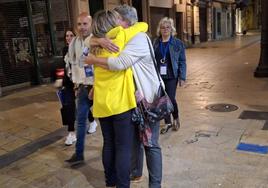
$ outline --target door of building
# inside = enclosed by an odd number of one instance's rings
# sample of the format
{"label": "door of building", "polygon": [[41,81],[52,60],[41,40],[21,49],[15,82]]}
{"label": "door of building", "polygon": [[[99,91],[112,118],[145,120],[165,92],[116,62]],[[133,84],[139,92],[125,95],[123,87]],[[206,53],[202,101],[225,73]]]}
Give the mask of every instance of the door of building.
{"label": "door of building", "polygon": [[143,20],[142,11],[143,11],[142,8],[142,0],[132,0],[132,6],[136,8],[138,16],[138,20],[141,21]]}
{"label": "door of building", "polygon": [[176,15],[176,25],[177,37],[181,40],[183,41],[183,13],[181,12],[177,12]]}
{"label": "door of building", "polygon": [[199,19],[200,35],[200,42],[206,42],[207,40],[207,9],[204,7],[200,7],[199,10]]}
{"label": "door of building", "polygon": [[89,3],[90,15],[93,17],[96,12],[100,10],[103,10],[104,8],[104,4],[102,0],[88,0]]}

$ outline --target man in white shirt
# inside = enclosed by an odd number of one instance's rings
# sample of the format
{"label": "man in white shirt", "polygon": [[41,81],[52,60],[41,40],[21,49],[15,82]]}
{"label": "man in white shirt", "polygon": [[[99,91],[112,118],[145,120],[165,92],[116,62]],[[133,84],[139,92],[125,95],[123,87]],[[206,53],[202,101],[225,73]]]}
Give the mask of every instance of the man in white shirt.
{"label": "man in white shirt", "polygon": [[90,124],[89,133],[95,131],[97,125],[91,113],[90,108],[94,102],[89,99],[89,92],[93,85],[93,73],[90,67],[84,66],[85,55],[87,55],[85,51],[89,50],[85,44],[85,42],[90,35],[90,29],[92,21],[91,17],[88,13],[82,12],[84,13],[79,14],[77,20],[77,26],[78,36],[73,39],[69,46],[68,54],[65,57],[65,61],[71,65],[70,75],[75,87],[77,99],[77,113],[76,117],[77,123],[77,136],[76,149],[75,154],[73,154],[71,158],[65,161],[75,165],[84,161],[84,149],[85,139],[87,124],[88,114],[91,114],[91,118],[89,118]]}

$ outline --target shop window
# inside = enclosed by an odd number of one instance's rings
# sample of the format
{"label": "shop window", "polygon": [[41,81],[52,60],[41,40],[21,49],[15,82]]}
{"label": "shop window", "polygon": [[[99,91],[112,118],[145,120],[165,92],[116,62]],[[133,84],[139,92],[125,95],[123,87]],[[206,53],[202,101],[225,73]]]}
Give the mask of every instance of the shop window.
{"label": "shop window", "polygon": [[27,7],[25,1],[17,1],[8,1],[0,2],[0,65],[0,87],[2,87],[31,81],[31,75],[33,68],[34,63],[32,57],[30,43],[30,33],[28,25],[27,12]]}
{"label": "shop window", "polygon": [[71,27],[72,24],[71,21],[72,20],[69,13],[70,13],[68,1],[64,0],[54,0],[52,1],[51,2],[51,15],[53,23],[53,29],[55,36],[56,54],[54,55],[62,55],[62,48],[63,48],[65,43],[64,42],[65,38],[64,37],[64,33],[66,29]]}
{"label": "shop window", "polygon": [[51,41],[49,32],[49,28],[47,12],[46,5],[45,1],[31,1],[32,11],[32,18],[35,30],[36,38],[36,43],[38,59],[39,58],[49,57],[52,56],[52,52]]}

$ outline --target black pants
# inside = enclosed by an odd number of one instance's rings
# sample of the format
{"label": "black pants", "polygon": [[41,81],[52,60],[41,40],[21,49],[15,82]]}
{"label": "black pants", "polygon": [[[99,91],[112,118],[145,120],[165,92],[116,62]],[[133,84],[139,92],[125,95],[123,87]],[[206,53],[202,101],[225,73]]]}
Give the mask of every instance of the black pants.
{"label": "black pants", "polygon": [[[63,121],[63,125],[67,125],[68,127],[68,132],[72,132],[76,129],[74,127],[76,116],[76,110],[75,97],[75,93],[73,89],[66,88],[64,91],[65,101],[65,102],[61,110],[62,120]],[[88,118],[89,122],[93,122],[94,120],[94,118],[91,111],[89,109]]]}
{"label": "black pants", "polygon": [[[174,107],[174,110],[172,114],[173,118],[173,119],[177,119],[179,118],[179,114],[178,107],[176,99],[176,92],[178,80],[176,79],[164,79],[165,89],[167,93],[171,100]],[[171,124],[171,117],[169,116],[165,118],[165,124]]]}

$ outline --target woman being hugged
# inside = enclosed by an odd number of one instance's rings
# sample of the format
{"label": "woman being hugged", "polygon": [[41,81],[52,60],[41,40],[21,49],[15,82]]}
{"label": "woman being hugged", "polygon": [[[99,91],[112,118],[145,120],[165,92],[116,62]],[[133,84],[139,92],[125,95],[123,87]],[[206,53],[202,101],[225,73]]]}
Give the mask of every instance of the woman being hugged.
{"label": "woman being hugged", "polygon": [[174,26],[174,22],[172,18],[165,17],[160,20],[158,25],[157,32],[158,37],[154,40],[153,44],[155,53],[155,56],[160,74],[165,84],[165,89],[172,102],[174,106],[174,112],[172,113],[173,119],[173,124],[171,121],[171,117],[169,116],[165,118],[165,128],[161,129],[161,134],[166,133],[172,126],[174,131],[178,130],[180,126],[179,115],[178,107],[176,99],[176,90],[178,82],[180,87],[183,85],[186,79],[186,62],[185,49],[184,45],[182,41],[175,37],[176,33],[176,30]]}
{"label": "woman being hugged", "polygon": [[[136,107],[135,90],[132,71],[131,68],[121,71],[112,71],[105,69],[100,66],[94,65],[94,74],[93,116],[99,118],[104,142],[103,146],[102,157],[107,187],[130,188],[130,175],[131,153],[134,128],[131,119],[132,110]],[[125,47],[125,44],[140,32],[146,32],[148,27],[146,23],[138,23],[131,27],[124,29],[120,26],[118,26],[120,22],[120,16],[115,10],[107,11],[98,11],[94,16],[92,26],[92,32],[93,36],[99,38],[106,37],[111,39],[119,48],[119,53],[111,53],[98,46],[92,46],[91,52],[98,57],[114,57],[118,56],[120,51]]]}

